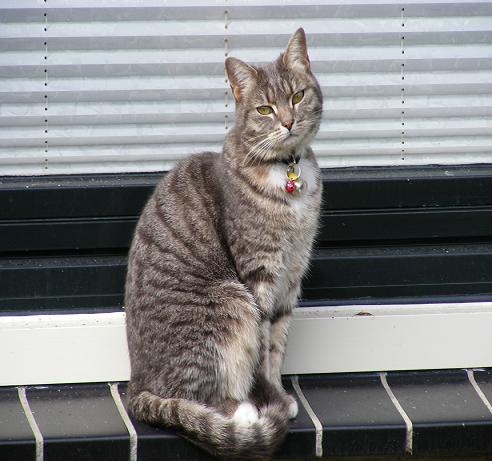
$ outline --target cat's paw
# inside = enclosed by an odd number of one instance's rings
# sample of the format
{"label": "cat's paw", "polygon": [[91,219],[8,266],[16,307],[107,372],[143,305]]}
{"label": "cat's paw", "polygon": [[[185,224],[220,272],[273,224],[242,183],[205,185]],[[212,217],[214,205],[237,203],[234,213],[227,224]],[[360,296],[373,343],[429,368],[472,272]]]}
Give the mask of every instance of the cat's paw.
{"label": "cat's paw", "polygon": [[298,414],[298,406],[297,402],[295,398],[289,395],[287,396],[288,404],[288,411],[289,419],[295,419]]}
{"label": "cat's paw", "polygon": [[258,411],[256,407],[252,403],[248,402],[242,402],[237,408],[235,412],[232,417],[233,421],[242,426],[249,426],[253,424],[258,421]]}

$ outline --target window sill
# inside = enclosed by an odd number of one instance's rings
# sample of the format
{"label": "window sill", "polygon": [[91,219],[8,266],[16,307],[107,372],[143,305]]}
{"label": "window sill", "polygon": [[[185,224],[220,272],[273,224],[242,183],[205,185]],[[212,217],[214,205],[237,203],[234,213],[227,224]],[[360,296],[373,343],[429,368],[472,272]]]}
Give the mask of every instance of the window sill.
{"label": "window sill", "polygon": [[[492,337],[489,332],[492,319],[492,301],[472,303],[329,306],[305,307],[296,309],[290,331],[283,371],[284,374],[307,374],[365,372],[380,370],[420,370],[492,367]],[[11,316],[0,316],[0,350],[9,351],[2,359],[2,370],[0,374],[0,386],[124,381],[129,379],[129,362],[127,349],[124,311],[103,313]]]}
{"label": "window sill", "polygon": [[[489,399],[492,400],[492,370],[447,370],[442,371],[342,374],[294,376],[285,377],[286,389],[298,398],[300,409],[298,417],[292,421],[288,436],[275,457],[279,459],[307,459],[322,456],[396,456],[411,453],[416,456],[448,455],[462,456],[492,453],[492,414]],[[0,411],[3,416],[0,426],[0,458],[12,461],[41,458],[41,452],[46,459],[63,459],[64,453],[70,452],[71,460],[129,460],[144,459],[148,461],[165,459],[208,460],[212,458],[170,431],[153,428],[129,418],[124,405],[126,383],[114,384],[57,385],[22,388],[4,388],[0,390]]]}

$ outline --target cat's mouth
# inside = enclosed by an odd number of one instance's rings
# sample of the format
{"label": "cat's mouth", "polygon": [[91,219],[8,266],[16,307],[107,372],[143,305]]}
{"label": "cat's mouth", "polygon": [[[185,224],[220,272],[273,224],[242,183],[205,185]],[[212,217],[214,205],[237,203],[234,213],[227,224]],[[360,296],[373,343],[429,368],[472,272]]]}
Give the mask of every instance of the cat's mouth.
{"label": "cat's mouth", "polygon": [[302,141],[302,138],[301,133],[290,131],[291,132],[285,134],[284,138],[282,140],[282,145],[285,146],[291,147],[295,144],[297,144]]}
{"label": "cat's mouth", "polygon": [[293,139],[298,137],[299,133],[297,133],[292,130],[293,131],[286,131],[282,133],[281,141],[282,143],[287,142],[288,142]]}

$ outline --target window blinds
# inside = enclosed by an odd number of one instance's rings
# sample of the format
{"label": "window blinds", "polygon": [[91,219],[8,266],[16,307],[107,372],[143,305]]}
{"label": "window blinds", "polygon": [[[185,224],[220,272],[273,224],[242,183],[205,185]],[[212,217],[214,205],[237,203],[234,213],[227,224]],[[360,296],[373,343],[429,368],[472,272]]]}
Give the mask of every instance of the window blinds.
{"label": "window blinds", "polygon": [[176,160],[193,152],[221,149],[223,137],[234,120],[234,104],[224,74],[224,58],[229,55],[259,64],[274,59],[285,46],[290,35],[301,25],[307,33],[313,70],[320,80],[326,101],[323,122],[314,147],[322,166],[492,163],[492,2],[389,2],[310,1],[64,0],[1,0],[0,5],[0,175],[23,175],[155,171],[169,169]]}

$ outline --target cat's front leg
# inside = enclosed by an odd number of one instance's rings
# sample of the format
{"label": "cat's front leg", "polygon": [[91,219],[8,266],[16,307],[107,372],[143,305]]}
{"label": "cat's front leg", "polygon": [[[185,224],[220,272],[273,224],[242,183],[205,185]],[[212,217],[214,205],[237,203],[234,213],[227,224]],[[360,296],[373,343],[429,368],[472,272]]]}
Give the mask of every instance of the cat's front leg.
{"label": "cat's front leg", "polygon": [[280,314],[271,321],[270,334],[270,346],[268,351],[269,357],[269,372],[268,376],[271,382],[279,388],[282,388],[281,375],[281,368],[282,366],[286,348],[288,331],[292,316],[290,312],[286,312]]}
{"label": "cat's front leg", "polygon": [[298,277],[286,279],[282,285],[284,287],[277,296],[275,303],[276,307],[273,314],[270,319],[271,324],[270,335],[270,346],[269,350],[270,356],[269,363],[271,364],[269,377],[270,381],[280,388],[282,388],[281,379],[281,371],[287,343],[288,332],[292,316],[292,312],[297,303],[298,297],[300,293],[300,281]]}
{"label": "cat's front leg", "polygon": [[[262,392],[266,396],[272,392],[289,405],[289,413],[292,418],[297,415],[297,405],[295,399],[288,395],[283,388],[281,380],[281,369],[286,346],[288,329],[290,321],[292,308],[297,301],[297,296],[299,292],[299,284],[297,280],[280,280],[274,274],[273,270],[269,272],[265,269],[266,263],[261,269],[250,272],[249,277],[245,277],[247,283],[254,295],[262,320],[260,326],[261,348],[257,382],[257,389],[265,388]],[[283,290],[282,296],[278,297],[279,285]],[[267,393],[266,388],[271,389]],[[255,277],[251,277],[253,273]]]}
{"label": "cat's front leg", "polygon": [[283,395],[289,406],[289,414],[290,418],[295,418],[298,413],[298,406],[296,400],[285,391],[282,385],[281,378],[281,370],[286,348],[288,331],[292,315],[290,312],[286,312],[272,320],[270,332],[269,365],[269,380],[279,391]]}
{"label": "cat's front leg", "polygon": [[297,416],[298,409],[296,400],[283,389],[281,377],[281,371],[284,359],[288,337],[288,332],[292,317],[292,311],[297,304],[300,291],[300,277],[295,277],[285,280],[284,285],[285,289],[281,291],[280,295],[276,301],[276,314],[271,319],[269,358],[270,367],[269,372],[269,379],[279,390],[284,396],[289,404],[290,415],[291,419]]}

